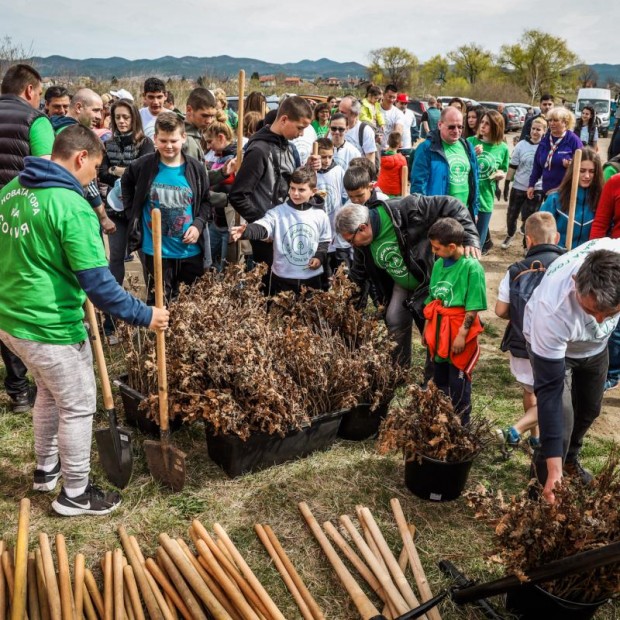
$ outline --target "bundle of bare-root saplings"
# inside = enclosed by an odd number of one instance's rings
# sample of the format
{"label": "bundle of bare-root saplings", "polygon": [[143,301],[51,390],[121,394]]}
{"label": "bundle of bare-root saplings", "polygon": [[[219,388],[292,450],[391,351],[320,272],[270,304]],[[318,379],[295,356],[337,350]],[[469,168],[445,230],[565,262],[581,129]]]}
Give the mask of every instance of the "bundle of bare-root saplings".
{"label": "bundle of bare-root saplings", "polygon": [[[286,292],[270,300],[261,293],[261,284],[264,271],[260,266],[249,273],[239,266],[230,266],[224,274],[209,273],[190,290],[183,290],[178,299],[170,304],[170,327],[166,336],[167,346],[170,416],[189,424],[202,419],[206,424],[209,455],[232,476],[309,453],[327,445],[335,439],[343,414],[359,403],[368,403],[374,409],[391,400],[395,388],[402,379],[402,372],[392,360],[393,344],[382,321],[355,308],[351,301],[357,291],[342,272],[336,275],[328,292],[307,292],[298,298]],[[158,421],[158,403],[154,338],[144,331],[132,330],[125,340],[130,343],[127,358],[129,386],[147,396],[141,406],[148,417]]]}

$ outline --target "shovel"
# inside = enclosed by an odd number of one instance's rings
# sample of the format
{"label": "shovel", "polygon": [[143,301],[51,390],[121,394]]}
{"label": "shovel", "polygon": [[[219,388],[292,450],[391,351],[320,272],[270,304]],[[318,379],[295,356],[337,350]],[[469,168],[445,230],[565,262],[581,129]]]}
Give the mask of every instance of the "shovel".
{"label": "shovel", "polygon": [[94,431],[101,465],[112,484],[121,489],[127,486],[131,477],[133,469],[133,460],[130,431],[117,425],[117,418],[105,359],[94,308],[90,300],[86,299],[85,303],[87,319],[90,326],[90,333],[100,378],[104,407],[108,415],[109,427]]}
{"label": "shovel", "polygon": [[[159,402],[160,424],[160,441],[147,440],[143,443],[149,469],[153,477],[177,492],[183,489],[185,482],[185,453],[170,444],[170,437],[168,407],[168,389],[166,369],[165,332],[159,329],[156,333],[156,340]],[[159,209],[153,209],[151,214],[154,252],[155,292],[156,305],[159,309],[164,307],[161,236],[161,213]]]}

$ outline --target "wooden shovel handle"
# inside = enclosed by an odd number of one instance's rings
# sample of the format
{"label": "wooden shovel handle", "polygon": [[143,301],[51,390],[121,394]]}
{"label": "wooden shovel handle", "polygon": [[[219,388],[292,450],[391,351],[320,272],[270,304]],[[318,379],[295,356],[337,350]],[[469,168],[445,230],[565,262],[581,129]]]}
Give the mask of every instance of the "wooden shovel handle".
{"label": "wooden shovel handle", "polygon": [[20,502],[17,536],[15,551],[14,586],[11,608],[11,620],[23,620],[26,614],[28,570],[28,539],[30,516],[30,502],[27,498],[23,498]]}
{"label": "wooden shovel handle", "polygon": [[35,553],[30,551],[28,558],[27,576],[28,613],[30,620],[41,620],[40,603],[39,605],[37,578],[36,572],[37,572],[36,566]]}
{"label": "wooden shovel handle", "polygon": [[572,246],[576,206],[579,184],[579,173],[582,157],[582,149],[578,149],[573,153],[572,166],[573,172],[569,205],[567,230],[566,237],[566,247],[569,252],[572,248]]}
{"label": "wooden shovel handle", "polygon": [[[8,599],[6,584],[2,563],[0,560],[0,620],[6,620],[6,615]],[[0,559],[6,547],[5,541],[0,539]]]}
{"label": "wooden shovel handle", "polygon": [[85,557],[81,552],[75,555],[74,566],[74,579],[73,596],[74,600],[76,617],[80,620],[82,620],[84,613],[84,593],[85,561]]}
{"label": "wooden shovel handle", "polygon": [[85,571],[85,586],[91,601],[99,617],[103,618],[105,614],[104,601],[91,570],[87,568]]}
{"label": "wooden shovel handle", "polygon": [[401,193],[402,197],[406,197],[408,194],[408,185],[409,173],[408,166],[403,166],[401,170]]}
{"label": "wooden shovel handle", "polygon": [[62,620],[62,615],[60,594],[48,536],[44,533],[39,533],[39,546],[43,564],[50,616],[51,620]]}
{"label": "wooden shovel handle", "polygon": [[[156,337],[157,366],[158,376],[159,411],[160,419],[160,429],[163,436],[167,436],[169,429],[168,394],[168,385],[166,367],[166,357],[165,334],[164,330],[156,330]],[[161,212],[158,208],[151,211],[154,255],[153,257],[154,271],[155,305],[159,308],[164,308],[164,292],[163,277],[162,254]]]}
{"label": "wooden shovel handle", "polygon": [[146,561],[145,566],[150,573],[162,589],[170,598],[172,602],[177,609],[186,620],[194,620],[189,610],[166,575],[152,558],[148,558]]}
{"label": "wooden shovel handle", "polygon": [[51,616],[49,607],[49,603],[45,579],[45,572],[40,547],[35,549],[35,562],[36,568],[37,590],[40,611],[42,620],[51,620]]}
{"label": "wooden shovel handle", "polygon": [[298,506],[308,526],[325,554],[362,617],[362,620],[370,620],[380,615],[379,612],[354,579],[321,529],[316,519],[305,502],[300,502]]}
{"label": "wooden shovel handle", "polygon": [[113,605],[115,618],[122,618],[124,614],[124,587],[123,564],[123,554],[121,550],[117,548],[113,553],[112,563],[113,575]]}
{"label": "wooden shovel handle", "polygon": [[145,620],[137,584],[135,578],[133,568],[129,565],[123,566],[123,573],[125,588],[128,593],[134,615],[137,620]]}
{"label": "wooden shovel handle", "polygon": [[63,620],[73,620],[74,614],[74,606],[72,589],[71,585],[70,568],[65,538],[62,534],[58,534],[55,539],[56,545],[56,553],[57,557],[60,593],[62,613]]}
{"label": "wooden shovel handle", "polygon": [[90,338],[96,361],[100,379],[103,400],[105,409],[109,410],[114,408],[114,402],[105,357],[101,340],[95,311],[94,307],[87,297],[85,303],[86,317],[90,327]]}

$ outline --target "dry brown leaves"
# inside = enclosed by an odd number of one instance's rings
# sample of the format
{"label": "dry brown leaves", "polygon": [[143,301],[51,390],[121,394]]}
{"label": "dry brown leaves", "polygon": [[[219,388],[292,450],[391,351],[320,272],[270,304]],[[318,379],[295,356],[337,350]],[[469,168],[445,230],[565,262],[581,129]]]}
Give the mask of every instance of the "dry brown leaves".
{"label": "dry brown leaves", "polygon": [[[355,288],[341,271],[334,279],[334,287],[328,292],[306,292],[298,299],[287,293],[269,300],[259,291],[265,268],[259,267],[249,273],[234,264],[223,274],[207,273],[191,290],[184,289],[177,300],[170,304],[170,327],[166,336],[170,408],[171,417],[181,416],[187,423],[203,418],[216,433],[236,434],[245,439],[254,432],[285,433],[308,424],[315,415],[348,408],[367,399],[376,404],[390,399],[402,372],[392,364],[390,353],[392,345],[384,325],[354,309],[349,302]],[[136,334],[130,339],[133,345],[127,356],[131,386],[149,395],[144,404],[149,414],[156,419],[158,407],[154,339],[141,331],[139,347]]]}
{"label": "dry brown leaves", "polygon": [[[552,505],[542,498],[532,500],[526,491],[506,502],[501,494],[494,495],[481,487],[466,494],[469,502],[476,510],[476,517],[485,520],[494,527],[498,545],[497,552],[507,570],[525,579],[525,575],[531,568],[620,540],[620,455],[618,449],[614,449],[600,474],[596,476],[592,485],[585,486],[575,479],[565,478],[555,492],[556,502]],[[543,585],[545,589],[559,597],[584,603],[598,601],[620,593],[620,564],[614,564],[585,573],[571,575]]]}
{"label": "dry brown leaves", "polygon": [[451,400],[431,382],[425,391],[416,384],[409,385],[406,405],[392,408],[381,426],[379,440],[379,449],[381,453],[396,450],[401,450],[407,460],[424,456],[443,461],[458,462],[474,458],[491,441],[490,422],[482,417],[472,416],[469,426],[463,426],[458,415],[454,413]]}

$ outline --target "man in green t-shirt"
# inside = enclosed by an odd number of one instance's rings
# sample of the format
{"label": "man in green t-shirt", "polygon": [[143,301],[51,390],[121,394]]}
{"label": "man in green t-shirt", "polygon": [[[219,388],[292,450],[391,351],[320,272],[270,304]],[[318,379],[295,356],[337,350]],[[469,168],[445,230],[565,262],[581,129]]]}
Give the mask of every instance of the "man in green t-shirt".
{"label": "man in green t-shirt", "polygon": [[457,108],[450,106],[442,110],[437,130],[430,133],[425,141],[417,147],[411,174],[411,193],[429,196],[449,195],[461,201],[469,210],[471,217],[475,220],[479,209],[478,167],[475,153],[472,146],[462,138],[463,122],[463,115]]}
{"label": "man in green t-shirt", "polygon": [[91,130],[78,124],[63,131],[55,140],[50,161],[35,157],[26,157],[24,170],[0,191],[0,300],[0,340],[14,354],[23,359],[36,381],[38,393],[33,410],[33,420],[36,462],[33,489],[37,491],[53,491],[61,475],[64,486],[52,506],[56,513],[66,516],[108,514],[120,504],[120,495],[103,491],[89,482],[93,414],[96,408],[96,389],[90,345],[83,321],[83,306],[86,296],[100,309],[132,324],[165,330],[168,323],[168,310],[148,307],[119,286],[108,267],[96,216],[84,198],[83,188],[94,178],[102,159],[103,147],[99,139]]}
{"label": "man in green t-shirt", "polygon": [[479,259],[480,254],[478,234],[466,208],[457,200],[447,196],[428,197],[415,195],[403,199],[377,203],[370,208],[364,205],[348,203],[337,214],[334,225],[337,233],[354,248],[353,262],[349,274],[351,279],[360,286],[362,293],[361,303],[365,302],[368,293],[372,287],[374,301],[379,306],[385,307],[385,321],[392,336],[396,342],[395,357],[403,366],[408,367],[411,361],[412,325],[414,321],[421,334],[424,327],[424,302],[427,295],[434,259],[427,236],[429,229],[438,218],[453,217],[461,223],[465,230],[465,252]]}
{"label": "man in green t-shirt", "polygon": [[[2,80],[0,100],[0,162],[0,190],[24,168],[24,157],[28,155],[49,158],[51,154],[54,140],[54,134],[49,120],[39,109],[42,92],[41,76],[34,68],[25,64],[17,64],[7,70]],[[6,369],[5,388],[12,402],[12,410],[16,413],[25,413],[32,407],[36,394],[36,388],[30,385],[27,376],[27,370],[22,360],[0,342],[0,352]]]}

